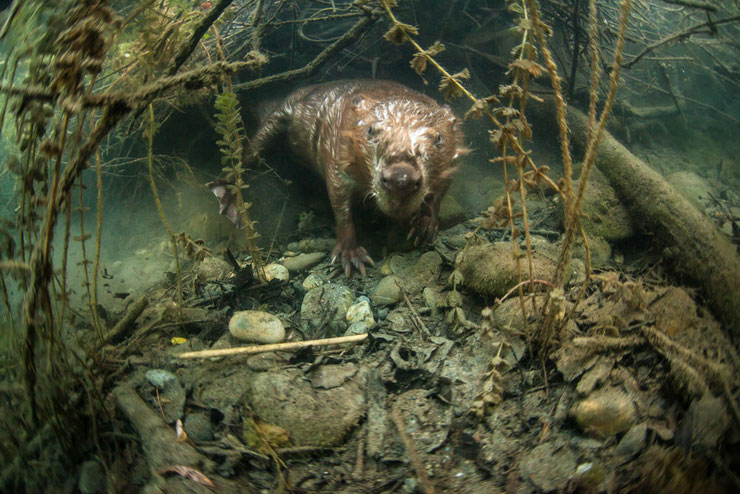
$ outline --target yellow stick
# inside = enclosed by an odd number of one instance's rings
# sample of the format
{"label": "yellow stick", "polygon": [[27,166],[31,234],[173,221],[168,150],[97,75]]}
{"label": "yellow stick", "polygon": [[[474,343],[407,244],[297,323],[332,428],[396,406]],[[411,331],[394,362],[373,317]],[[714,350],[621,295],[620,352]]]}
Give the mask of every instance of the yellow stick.
{"label": "yellow stick", "polygon": [[315,346],[334,345],[346,343],[359,342],[367,338],[368,333],[357,335],[302,341],[234,348],[198,351],[183,353],[176,356],[179,358],[205,358],[226,356],[233,355],[258,353],[276,351],[290,350]]}

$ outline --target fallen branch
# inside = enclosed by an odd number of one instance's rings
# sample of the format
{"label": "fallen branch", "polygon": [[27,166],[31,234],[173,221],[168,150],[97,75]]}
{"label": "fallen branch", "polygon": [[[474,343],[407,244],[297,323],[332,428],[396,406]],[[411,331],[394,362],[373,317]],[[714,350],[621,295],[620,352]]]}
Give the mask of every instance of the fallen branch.
{"label": "fallen branch", "polygon": [[662,39],[648,45],[638,54],[628,62],[622,64],[622,66],[628,69],[638,62],[643,57],[647,54],[662,46],[677,40],[682,40],[689,37],[694,34],[700,33],[703,28],[708,27],[710,30],[719,25],[733,22],[740,21],[740,15],[718,20],[711,20],[700,23],[668,36]]}
{"label": "fallen branch", "polygon": [[183,44],[180,50],[176,56],[173,64],[168,73],[169,76],[174,75],[195,49],[203,36],[215,21],[219,18],[222,13],[234,0],[221,0],[211,7],[207,14],[195,28],[188,43]]}
{"label": "fallen branch", "polygon": [[661,0],[665,3],[684,6],[688,7],[701,9],[705,10],[709,12],[717,12],[717,7],[709,2],[705,2],[696,0]]}
{"label": "fallen branch", "polygon": [[149,302],[148,298],[143,296],[130,305],[123,317],[113,328],[113,329],[106,333],[98,346],[101,346],[107,343],[118,339],[128,331],[136,320],[147,307]]}
{"label": "fallen branch", "polygon": [[188,352],[177,355],[178,358],[206,358],[245,354],[291,350],[316,346],[335,345],[346,343],[360,342],[367,338],[368,334],[364,334],[331,338],[264,345],[223,349],[197,351],[193,352]]}
{"label": "fallen branch", "polygon": [[375,16],[365,16],[352,26],[346,33],[316,56],[312,61],[299,69],[290,70],[269,76],[234,85],[234,91],[239,92],[250,91],[272,83],[289,81],[295,79],[309,76],[317,70],[335,54],[339,52],[358,38],[373,25],[376,20]]}
{"label": "fallen branch", "polygon": [[416,471],[417,476],[423,487],[425,494],[434,494],[435,491],[434,486],[430,480],[425,467],[406,429],[406,425],[402,418],[397,404],[393,403],[391,416],[398,431],[399,435],[411,458],[413,466]]}
{"label": "fallen branch", "polygon": [[[705,298],[715,314],[726,326],[729,333],[736,337],[740,334],[740,313],[737,309],[737,302],[740,298],[740,266],[735,247],[710,221],[705,215],[697,210],[660,175],[628,150],[605,130],[597,150],[596,165],[605,176],[632,217],[638,218],[643,229],[651,233],[654,240],[661,248],[667,265],[683,280],[701,287]],[[588,132],[588,117],[573,107],[569,107],[568,122],[574,146],[583,150]],[[533,117],[545,121],[554,122],[556,117],[554,100],[550,97],[543,105],[531,105]]]}

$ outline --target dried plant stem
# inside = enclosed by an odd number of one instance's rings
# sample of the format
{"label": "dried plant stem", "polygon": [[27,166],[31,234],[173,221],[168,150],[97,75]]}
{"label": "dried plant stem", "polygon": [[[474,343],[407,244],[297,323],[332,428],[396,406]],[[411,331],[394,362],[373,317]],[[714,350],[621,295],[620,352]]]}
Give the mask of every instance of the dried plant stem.
{"label": "dried plant stem", "polygon": [[170,226],[167,220],[162,207],[154,177],[153,166],[153,147],[154,119],[153,104],[150,103],[148,106],[150,121],[148,136],[148,168],[151,188],[160,217],[169,235],[172,247],[175,262],[177,281],[178,314],[182,319],[182,280],[177,245],[176,237],[174,232]]}
{"label": "dried plant stem", "polygon": [[[570,213],[572,208],[572,186],[571,182],[572,178],[572,162],[570,151],[568,128],[565,117],[565,102],[563,98],[561,79],[557,72],[557,67],[550,52],[545,35],[543,24],[539,15],[539,8],[533,0],[527,0],[529,14],[538,37],[545,62],[553,87],[555,94],[557,120],[560,134],[561,153],[564,167],[565,191],[566,217],[570,217]],[[554,286],[560,286],[561,281]]]}
{"label": "dried plant stem", "polygon": [[96,172],[97,205],[96,216],[96,235],[95,258],[93,269],[93,304],[95,308],[95,318],[98,322],[98,327],[100,327],[99,316],[97,312],[98,302],[98,282],[99,266],[101,250],[102,221],[103,209],[103,196],[102,173],[102,166],[99,151],[96,150],[95,154]]}
{"label": "dried plant stem", "polygon": [[365,333],[364,334],[312,340],[262,345],[222,349],[188,352],[176,355],[179,358],[185,359],[194,358],[207,358],[247,354],[292,350],[309,347],[361,342],[367,338],[369,334]]}
{"label": "dried plant stem", "polygon": [[410,457],[418,478],[424,488],[425,494],[433,494],[435,491],[434,486],[430,480],[425,467],[406,429],[406,425],[404,422],[397,404],[395,402],[392,407],[392,418],[401,439]]}

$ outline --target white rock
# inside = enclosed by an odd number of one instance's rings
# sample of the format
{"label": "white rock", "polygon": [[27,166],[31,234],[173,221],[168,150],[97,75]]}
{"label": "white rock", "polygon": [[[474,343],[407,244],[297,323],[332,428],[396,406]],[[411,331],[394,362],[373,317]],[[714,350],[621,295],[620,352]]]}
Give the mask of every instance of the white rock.
{"label": "white rock", "polygon": [[275,263],[271,263],[264,267],[265,278],[267,282],[273,279],[277,279],[281,281],[289,281],[289,273],[288,269],[284,266],[280,264]]}
{"label": "white rock", "polygon": [[246,310],[235,312],[229,323],[229,330],[232,336],[240,341],[244,341],[262,343],[277,343],[283,341],[285,337],[285,329],[280,319],[273,315],[263,311],[253,310]]}
{"label": "white rock", "polygon": [[365,324],[369,329],[376,325],[369,303],[365,300],[361,301],[356,303],[349,307],[346,314],[346,319],[350,325],[361,322]]}

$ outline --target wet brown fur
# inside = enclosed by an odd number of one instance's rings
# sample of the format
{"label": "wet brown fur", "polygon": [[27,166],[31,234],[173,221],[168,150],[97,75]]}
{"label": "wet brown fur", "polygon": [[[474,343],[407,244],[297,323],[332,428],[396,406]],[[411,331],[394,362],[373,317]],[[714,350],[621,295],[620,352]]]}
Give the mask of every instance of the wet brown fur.
{"label": "wet brown fur", "polygon": [[364,248],[358,245],[350,206],[354,196],[363,199],[374,196],[382,213],[398,220],[409,220],[417,239],[423,242],[430,241],[436,233],[439,202],[449,186],[460,156],[466,153],[459,123],[449,108],[438,104],[432,99],[392,81],[346,80],[305,87],[294,92],[267,118],[252,141],[251,154],[256,155],[269,144],[280,138],[306,165],[324,178],[336,221],[337,244],[334,253],[335,259],[341,259],[346,272],[353,266],[364,274],[366,264],[373,263]]}

